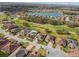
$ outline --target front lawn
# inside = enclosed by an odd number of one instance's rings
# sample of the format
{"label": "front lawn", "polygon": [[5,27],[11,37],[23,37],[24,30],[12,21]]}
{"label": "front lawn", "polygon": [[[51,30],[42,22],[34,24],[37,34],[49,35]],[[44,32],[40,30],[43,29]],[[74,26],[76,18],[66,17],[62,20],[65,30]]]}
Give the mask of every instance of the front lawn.
{"label": "front lawn", "polygon": [[19,42],[19,44],[23,47],[21,48],[26,48],[29,44],[30,43]]}
{"label": "front lawn", "polygon": [[67,53],[70,52],[70,48],[66,46],[67,47],[62,47],[61,49],[65,52]]}
{"label": "front lawn", "polygon": [[0,38],[3,38],[4,36],[1,32],[0,34]]}
{"label": "front lawn", "polygon": [[34,39],[29,38],[25,39],[32,42]]}
{"label": "front lawn", "polygon": [[38,44],[45,45],[47,45],[49,43],[45,41],[41,41],[39,42],[38,43]]}
{"label": "front lawn", "polygon": [[2,51],[0,51],[0,57],[8,57],[8,54]]}
{"label": "front lawn", "polygon": [[41,47],[38,51],[38,56],[41,57],[45,57],[46,55],[46,50],[45,49]]}

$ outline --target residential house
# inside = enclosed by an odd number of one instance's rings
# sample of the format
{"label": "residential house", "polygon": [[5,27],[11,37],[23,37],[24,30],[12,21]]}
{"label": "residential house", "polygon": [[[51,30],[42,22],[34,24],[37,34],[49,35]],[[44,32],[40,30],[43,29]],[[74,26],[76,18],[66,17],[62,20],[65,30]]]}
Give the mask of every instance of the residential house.
{"label": "residential house", "polygon": [[16,28],[17,26],[13,23],[15,22],[3,20],[2,22],[5,28],[10,29]]}
{"label": "residential house", "polygon": [[37,31],[33,30],[31,30],[28,34],[29,37],[33,39],[34,39],[37,34]]}
{"label": "residential house", "polygon": [[41,33],[37,33],[37,36],[36,34],[35,39],[40,41],[44,39],[42,39],[42,34]]}
{"label": "residential house", "polygon": [[42,35],[42,37],[41,37],[43,40],[44,42],[47,35]]}
{"label": "residential house", "polygon": [[59,45],[65,47],[69,44],[68,43],[66,39],[63,39],[61,38]]}
{"label": "residential house", "polygon": [[9,41],[10,40],[4,39],[2,40],[1,38],[0,43],[0,50],[7,52],[8,54],[12,54],[14,51],[20,47],[20,44],[16,43],[14,43],[14,44]]}
{"label": "residential house", "polygon": [[10,43],[11,45],[10,41],[5,39],[6,40],[2,39],[4,40],[0,41],[0,50],[2,50],[8,53],[10,53],[9,48],[10,50]]}
{"label": "residential house", "polygon": [[40,47],[35,47],[35,49],[33,49],[33,50],[29,55],[29,57],[38,57],[38,51]]}
{"label": "residential house", "polygon": [[27,52],[25,48],[21,48],[16,54],[16,57],[26,57],[28,53],[28,50]]}
{"label": "residential house", "polygon": [[78,44],[78,42],[77,41],[72,39],[68,39],[68,46],[73,49],[76,48],[77,48]]}
{"label": "residential house", "polygon": [[56,39],[57,38],[51,35],[46,35],[45,37],[45,41],[49,42],[50,40],[54,45],[56,40]]}
{"label": "residential house", "polygon": [[48,41],[46,42],[50,41],[50,35],[46,35],[45,41]]}
{"label": "residential house", "polygon": [[79,21],[79,15],[76,15],[75,17],[76,18],[74,19]]}
{"label": "residential house", "polygon": [[18,28],[11,29],[10,32],[15,35],[23,29],[16,27]]}
{"label": "residential house", "polygon": [[16,53],[18,55],[17,53],[20,51],[21,47],[21,46],[17,48],[14,52],[9,55],[9,57],[16,57]]}
{"label": "residential house", "polygon": [[26,47],[26,51],[28,51],[28,55],[26,56],[30,56],[29,55],[35,47],[35,46],[34,42],[33,44],[30,44],[30,45]]}
{"label": "residential house", "polygon": [[23,29],[25,30],[22,30],[18,33],[20,37],[21,36],[27,36],[27,34],[32,30],[27,29]]}
{"label": "residential house", "polygon": [[54,44],[56,44],[56,37],[52,36],[50,36],[50,41]]}
{"label": "residential house", "polygon": [[14,52],[16,49],[20,47],[20,44],[16,43],[15,44],[11,44],[10,47],[10,54]]}

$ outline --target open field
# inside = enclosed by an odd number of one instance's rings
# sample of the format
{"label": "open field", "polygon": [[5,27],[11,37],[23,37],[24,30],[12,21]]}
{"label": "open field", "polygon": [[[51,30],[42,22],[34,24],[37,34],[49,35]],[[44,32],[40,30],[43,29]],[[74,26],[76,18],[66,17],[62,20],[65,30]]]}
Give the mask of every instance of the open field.
{"label": "open field", "polygon": [[[13,21],[19,26],[32,29],[39,31],[43,34],[47,34],[45,30],[45,29],[49,29],[48,30],[52,32],[50,33],[48,33],[54,36],[63,37],[68,38],[66,37],[71,37],[77,39],[79,42],[78,38],[79,38],[77,34],[76,35],[76,31],[78,31],[78,29],[76,28],[71,28],[66,25],[55,25],[45,24],[41,24],[30,22],[20,19],[17,19]],[[63,30],[61,31],[65,30],[69,31],[71,34],[70,35],[64,34],[65,35],[60,35],[55,31],[58,30]],[[28,26],[23,25],[25,22],[27,25]]]}

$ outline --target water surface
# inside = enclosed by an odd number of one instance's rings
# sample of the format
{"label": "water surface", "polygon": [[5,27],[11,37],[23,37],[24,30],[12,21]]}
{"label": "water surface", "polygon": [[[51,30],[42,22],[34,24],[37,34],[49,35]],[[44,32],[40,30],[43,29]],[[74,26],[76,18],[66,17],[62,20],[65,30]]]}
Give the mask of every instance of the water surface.
{"label": "water surface", "polygon": [[28,15],[37,16],[49,16],[56,17],[64,15],[62,13],[54,12],[29,12]]}

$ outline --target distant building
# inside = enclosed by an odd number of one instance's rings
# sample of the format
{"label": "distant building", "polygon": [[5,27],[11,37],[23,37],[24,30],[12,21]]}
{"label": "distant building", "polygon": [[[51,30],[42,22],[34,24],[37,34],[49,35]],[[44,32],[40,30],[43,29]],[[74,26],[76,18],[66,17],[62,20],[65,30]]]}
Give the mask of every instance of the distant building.
{"label": "distant building", "polygon": [[70,21],[68,15],[65,19],[65,21]]}

